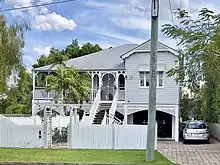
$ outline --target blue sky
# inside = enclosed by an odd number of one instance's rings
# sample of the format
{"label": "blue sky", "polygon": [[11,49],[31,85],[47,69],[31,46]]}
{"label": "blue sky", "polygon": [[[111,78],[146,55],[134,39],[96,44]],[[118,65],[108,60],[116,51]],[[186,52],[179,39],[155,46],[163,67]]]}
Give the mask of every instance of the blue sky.
{"label": "blue sky", "polygon": [[[94,44],[98,44],[104,48],[129,43],[142,43],[150,38],[150,29],[151,25],[150,18],[150,10],[151,0],[77,0],[74,2],[48,6],[26,10],[22,10],[4,13],[9,23],[18,22],[27,22],[30,26],[32,30],[25,34],[25,47],[23,51],[24,53],[23,59],[25,64],[30,68],[31,66],[41,54],[48,54],[50,47],[63,48],[68,44],[70,44],[72,39],[78,39],[80,45],[87,42],[90,42]],[[173,9],[181,7],[189,11],[189,12],[194,18],[199,9],[206,7],[216,12],[220,12],[220,2],[217,0],[171,0],[171,4]],[[0,3],[0,8],[5,9],[3,8],[17,7],[56,1],[60,0],[5,0],[5,3]],[[171,17],[169,7],[169,0],[160,0],[160,16],[159,27],[165,23],[171,23]],[[168,45],[174,48],[176,47],[176,42],[164,36],[161,32],[159,35],[159,40]],[[177,19],[174,23],[178,24]]]}

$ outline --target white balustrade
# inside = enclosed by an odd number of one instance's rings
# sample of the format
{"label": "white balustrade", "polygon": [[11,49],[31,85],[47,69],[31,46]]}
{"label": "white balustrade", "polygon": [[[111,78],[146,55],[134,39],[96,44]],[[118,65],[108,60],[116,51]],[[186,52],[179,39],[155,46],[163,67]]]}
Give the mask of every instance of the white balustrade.
{"label": "white balustrade", "polygon": [[97,92],[97,93],[92,106],[90,110],[90,114],[89,117],[90,119],[89,120],[91,125],[92,123],[98,108],[101,97],[101,90],[100,88]]}
{"label": "white balustrade", "polygon": [[46,88],[35,88],[34,93],[34,98],[37,99],[46,99],[50,98],[51,99],[58,95],[58,93],[54,91],[51,91],[47,93],[45,89]]}
{"label": "white balustrade", "polygon": [[119,88],[118,93],[118,100],[120,101],[124,101],[125,99],[125,90],[121,88]]}
{"label": "white balustrade", "polygon": [[[115,115],[116,107],[117,109],[118,97],[118,90],[116,90],[113,101],[111,105],[111,107],[109,111],[109,114],[114,116]],[[112,118],[111,117],[109,121],[110,121],[111,124],[114,120]]]}

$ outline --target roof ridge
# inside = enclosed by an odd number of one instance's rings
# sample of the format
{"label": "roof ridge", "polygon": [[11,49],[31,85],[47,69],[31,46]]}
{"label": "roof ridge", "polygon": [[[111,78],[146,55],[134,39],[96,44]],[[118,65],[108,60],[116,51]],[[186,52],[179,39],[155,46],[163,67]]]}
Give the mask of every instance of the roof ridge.
{"label": "roof ridge", "polygon": [[127,43],[129,44],[124,44],[109,48],[100,50],[100,51],[92,53],[78,57],[67,60],[65,62],[78,59],[85,57],[89,55],[92,55],[104,52],[105,51],[109,51],[113,49],[127,45],[139,45],[137,44],[133,44]]}

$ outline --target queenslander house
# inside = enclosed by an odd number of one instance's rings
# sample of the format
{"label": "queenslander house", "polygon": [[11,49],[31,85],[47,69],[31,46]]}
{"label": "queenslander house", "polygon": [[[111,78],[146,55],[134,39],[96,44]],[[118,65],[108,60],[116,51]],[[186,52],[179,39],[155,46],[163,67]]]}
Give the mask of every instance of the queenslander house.
{"label": "queenslander house", "polygon": [[[110,121],[119,124],[143,125],[147,124],[148,116],[149,86],[150,72],[150,40],[149,40],[139,45],[135,44],[127,44],[107,49],[80,57],[66,61],[65,62],[66,65],[76,67],[81,72],[88,72],[91,76],[91,98],[89,102],[82,105],[84,113],[80,123],[85,124],[109,124]],[[162,43],[158,42],[157,72],[157,91],[156,120],[158,124],[158,137],[178,141],[179,137],[179,86],[174,77],[170,77],[165,73],[178,64],[178,56],[176,51]],[[36,108],[34,102],[42,103],[46,100],[53,100],[53,96],[52,91],[49,95],[45,92],[45,88],[37,83],[37,74],[42,73],[55,72],[55,69],[50,70],[50,65],[34,69],[33,70],[33,89],[32,114]]]}

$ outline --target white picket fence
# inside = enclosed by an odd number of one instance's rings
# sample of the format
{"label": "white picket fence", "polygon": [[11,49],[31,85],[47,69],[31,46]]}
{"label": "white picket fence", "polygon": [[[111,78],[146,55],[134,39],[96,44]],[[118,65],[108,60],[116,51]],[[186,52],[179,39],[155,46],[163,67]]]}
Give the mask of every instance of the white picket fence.
{"label": "white picket fence", "polygon": [[[70,137],[69,135],[70,144],[69,148],[74,149],[146,149],[147,143],[147,126],[145,125],[72,125],[72,129]],[[156,124],[155,137],[155,151],[157,148],[157,126]]]}
{"label": "white picket fence", "polygon": [[[0,147],[7,147],[30,148],[39,148],[43,147],[43,134],[42,126],[40,125],[19,125],[15,123],[8,118],[1,115],[0,116]],[[39,139],[39,131],[41,131],[42,135],[41,139],[40,137]]]}

